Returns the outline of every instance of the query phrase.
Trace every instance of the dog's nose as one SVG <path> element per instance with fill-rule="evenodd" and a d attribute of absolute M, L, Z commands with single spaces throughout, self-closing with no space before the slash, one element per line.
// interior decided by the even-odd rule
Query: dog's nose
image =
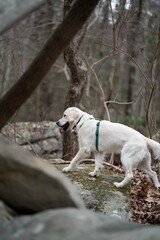
<path fill-rule="evenodd" d="M 59 121 L 58 121 L 56 123 L 59 127 Z"/>

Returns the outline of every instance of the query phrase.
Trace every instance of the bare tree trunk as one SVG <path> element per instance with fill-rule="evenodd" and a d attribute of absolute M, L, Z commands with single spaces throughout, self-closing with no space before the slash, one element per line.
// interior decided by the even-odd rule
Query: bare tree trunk
<path fill-rule="evenodd" d="M 136 59 L 137 55 L 137 51 L 135 47 L 136 45 L 137 35 L 138 37 L 139 24 L 142 8 L 142 2 L 139 0 L 131 0 L 131 8 L 130 12 L 131 14 L 130 18 L 131 16 L 128 32 L 129 30 L 128 37 L 128 51 L 131 56 L 135 59 Z M 135 64 L 132 62 L 130 62 L 128 72 L 128 85 L 127 100 L 128 102 L 132 102 L 137 93 L 136 89 L 137 77 L 137 70 Z M 126 115 L 132 115 L 133 111 L 133 104 L 127 104 L 125 109 Z"/>
<path fill-rule="evenodd" d="M 146 110 L 147 100 L 150 92 L 148 88 L 148 85 L 146 80 L 143 80 L 143 87 L 141 92 L 142 96 L 139 101 L 139 108 L 140 110 L 138 111 L 141 118 L 142 117 L 143 119 Z M 141 66 L 143 67 L 145 74 L 149 76 L 148 69 L 147 67 L 146 69 L 146 63 L 145 59 L 149 58 L 148 57 L 148 51 L 144 51 L 143 46 L 145 46 L 145 48 L 148 48 L 148 32 L 143 30 L 141 36 L 141 43 L 142 47 L 141 51 L 143 54 L 143 60 L 141 60 Z M 150 2 L 149 1 L 145 1 L 145 3 L 143 3 L 143 12 L 141 20 L 141 26 L 145 26 L 146 28 L 150 29 L 150 18 L 148 17 L 146 17 Z"/>
<path fill-rule="evenodd" d="M 159 79 L 160 73 L 160 15 L 159 18 L 157 33 L 157 50 L 156 54 L 155 58 L 156 56 L 155 70 L 154 77 L 155 75 L 155 80 L 157 85 L 156 92 L 156 111 L 159 111 L 159 101 L 160 99 L 158 98 L 159 94 L 158 94 L 160 91 L 160 83 Z"/>
<path fill-rule="evenodd" d="M 157 113 L 159 113 L 159 95 L 160 87 L 159 79 L 160 71 L 160 23 L 158 20 L 157 33 L 156 39 L 155 46 L 156 44 L 155 50 L 153 62 L 151 68 L 152 90 L 151 88 L 150 93 L 150 94 L 148 102 L 146 117 L 147 117 L 147 125 L 150 137 L 152 138 L 153 132 L 154 131 L 158 131 L 156 124 L 157 118 L 156 120 Z M 159 19 L 160 21 L 160 17 L 159 15 Z M 158 116 L 159 118 L 159 114 Z"/>
<path fill-rule="evenodd" d="M 114 20 L 112 8 L 110 3 L 111 12 L 112 16 L 112 26 L 113 24 L 112 31 L 112 39 L 113 41 L 111 61 L 110 69 L 108 83 L 108 91 L 106 99 L 107 102 L 111 101 L 113 93 L 113 82 L 115 74 L 116 64 L 116 57 L 117 49 L 119 45 L 119 37 L 121 29 L 121 26 L 123 22 L 123 17 L 125 14 L 125 8 L 126 0 L 123 0 L 119 1 L 119 9 L 116 21 Z M 105 113 L 105 109 L 103 105 L 101 112 L 100 113 L 100 118 L 102 119 Z M 107 103 L 107 107 L 109 104 L 110 103 Z"/>
<path fill-rule="evenodd" d="M 86 28 L 84 28 L 78 36 L 77 36 L 71 41 L 69 46 L 65 49 L 64 54 L 64 59 L 70 71 L 70 85 L 65 104 L 65 109 L 71 106 L 78 106 L 82 96 L 85 87 L 87 83 L 87 69 L 84 62 L 82 60 L 78 54 L 78 50 L 85 34 Z M 70 132 L 65 132 L 63 138 L 63 159 L 68 160 L 72 158 L 76 154 L 78 147 L 76 136 Z M 64 14 L 65 16 L 68 12 L 70 8 L 73 1 L 74 0 L 66 0 L 64 3 Z"/>
<path fill-rule="evenodd" d="M 119 2 L 119 10 L 117 18 L 115 23 L 113 19 L 113 27 L 112 31 L 113 39 L 113 48 L 111 61 L 111 65 L 109 77 L 109 87 L 108 92 L 107 101 L 110 101 L 112 99 L 113 89 L 113 82 L 115 74 L 116 60 L 116 48 L 118 48 L 119 38 L 121 27 L 121 25 L 123 21 L 123 17 L 125 9 L 126 0 L 123 0 Z"/>
<path fill-rule="evenodd" d="M 49 70 L 61 53 L 68 45 L 72 39 L 86 21 L 93 10 L 99 1 L 100 0 L 77 0 L 62 23 L 57 28 L 53 34 L 49 39 L 43 48 L 35 59 L 19 80 L 4 96 L 0 101 L 0 130 L 16 111 L 30 96 L 35 89 Z"/>

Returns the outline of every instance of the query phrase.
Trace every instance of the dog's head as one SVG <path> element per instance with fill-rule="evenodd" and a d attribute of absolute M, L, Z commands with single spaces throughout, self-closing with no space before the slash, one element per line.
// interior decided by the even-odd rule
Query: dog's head
<path fill-rule="evenodd" d="M 75 107 L 70 107 L 66 109 L 63 114 L 62 118 L 55 123 L 60 127 L 60 130 L 61 132 L 66 131 L 70 128 L 69 127 L 72 129 L 74 127 L 78 120 L 81 116 L 83 112 L 79 109 Z"/>

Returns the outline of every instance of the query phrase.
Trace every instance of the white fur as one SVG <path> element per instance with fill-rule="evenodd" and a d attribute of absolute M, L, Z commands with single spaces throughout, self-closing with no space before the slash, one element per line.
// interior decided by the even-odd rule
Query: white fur
<path fill-rule="evenodd" d="M 76 132 L 78 137 L 79 147 L 79 151 L 68 166 L 63 169 L 63 172 L 73 171 L 77 165 L 93 152 L 95 156 L 95 168 L 93 172 L 89 173 L 90 176 L 98 176 L 103 163 L 104 154 L 109 153 L 117 153 L 121 154 L 121 160 L 123 167 L 125 171 L 125 179 L 121 182 L 116 182 L 113 184 L 117 187 L 122 187 L 128 183 L 133 178 L 133 174 L 132 170 L 135 168 L 142 170 L 150 176 L 156 188 L 160 187 L 156 172 L 151 169 L 151 156 L 149 151 L 149 147 L 153 152 L 156 158 L 160 158 L 160 144 L 156 142 L 145 137 L 137 131 L 127 126 L 122 124 L 109 122 L 104 120 L 100 122 L 99 135 L 99 139 L 98 152 L 96 149 L 95 142 L 95 138 L 96 124 L 98 121 L 93 118 L 93 116 L 74 107 L 72 107 L 65 110 L 63 116 L 57 123 L 58 126 L 62 128 L 68 121 L 70 125 L 70 128 Z"/>

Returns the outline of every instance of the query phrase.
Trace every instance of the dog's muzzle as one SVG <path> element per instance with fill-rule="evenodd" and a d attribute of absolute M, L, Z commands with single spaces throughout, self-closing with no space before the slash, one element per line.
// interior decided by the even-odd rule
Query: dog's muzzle
<path fill-rule="evenodd" d="M 69 122 L 64 123 L 66 124 L 61 125 L 60 121 L 57 121 L 56 123 L 60 129 L 61 132 L 66 131 L 68 130 L 69 126 Z"/>

